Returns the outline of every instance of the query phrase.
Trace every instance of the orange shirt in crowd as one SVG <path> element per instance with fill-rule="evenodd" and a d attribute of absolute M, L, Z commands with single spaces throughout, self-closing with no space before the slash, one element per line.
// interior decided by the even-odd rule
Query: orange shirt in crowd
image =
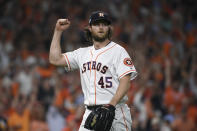
<path fill-rule="evenodd" d="M 59 91 L 55 99 L 55 104 L 56 106 L 60 106 L 64 103 L 65 102 L 63 101 L 69 97 L 69 93 L 67 88 L 63 88 L 60 92 Z"/>
<path fill-rule="evenodd" d="M 52 66 L 48 68 L 37 67 L 36 71 L 37 69 L 37 71 L 40 75 L 42 77 L 46 78 L 47 76 L 47 78 L 51 76 L 54 68 Z"/>
<path fill-rule="evenodd" d="M 192 120 L 184 118 L 178 118 L 175 120 L 174 121 L 172 124 L 173 131 L 195 131 L 195 124 Z"/>
<path fill-rule="evenodd" d="M 33 122 L 32 120 L 30 127 L 30 131 L 49 131 L 48 125 L 44 122 L 40 121 L 38 121 L 34 120 Z"/>
<path fill-rule="evenodd" d="M 16 130 L 16 129 L 13 131 L 29 131 L 30 119 L 30 113 L 28 109 L 25 109 L 22 115 L 17 114 L 19 113 L 13 112 L 8 119 L 8 123 L 9 127 L 21 127 L 21 128 Z"/>
<path fill-rule="evenodd" d="M 74 131 L 72 130 L 76 131 L 79 127 L 76 126 L 78 125 L 75 120 L 75 115 L 71 115 L 73 114 L 70 115 L 66 118 L 67 124 L 68 122 L 67 127 L 66 127 L 61 131 Z"/>
<path fill-rule="evenodd" d="M 194 36 L 193 32 L 189 32 L 187 36 L 186 37 L 186 43 L 188 48 L 192 47 L 194 45 L 196 41 L 195 34 Z"/>
<path fill-rule="evenodd" d="M 161 55 L 158 55 L 151 58 L 151 60 L 152 63 L 157 63 L 161 65 L 164 65 L 163 62 L 164 64 L 164 61 Z"/>
<path fill-rule="evenodd" d="M 182 101 L 183 101 L 185 97 L 183 93 L 181 92 L 176 91 L 171 87 L 167 87 L 165 90 L 164 101 L 164 103 L 169 109 L 172 105 L 175 109 L 176 114 L 177 113 L 180 113 L 182 106 Z"/>
<path fill-rule="evenodd" d="M 195 122 L 197 122 L 197 106 L 189 106 L 187 113 L 188 120 L 189 119 L 190 119 Z"/>
<path fill-rule="evenodd" d="M 13 96 L 16 97 L 18 95 L 19 89 L 19 83 L 17 82 L 13 82 L 11 86 L 11 91 Z"/>
<path fill-rule="evenodd" d="M 71 131 L 73 130 L 68 127 L 65 128 L 61 131 Z"/>
<path fill-rule="evenodd" d="M 65 103 L 63 102 L 74 103 L 74 97 L 71 95 L 69 93 L 67 88 L 63 88 L 57 95 L 55 99 L 55 105 L 59 107 L 60 107 Z M 75 112 L 75 108 L 72 106 L 67 106 L 66 108 L 69 112 L 74 113 Z"/>
<path fill-rule="evenodd" d="M 166 56 L 169 56 L 170 54 L 170 49 L 172 48 L 172 44 L 169 42 L 165 42 L 163 45 L 163 51 Z"/>

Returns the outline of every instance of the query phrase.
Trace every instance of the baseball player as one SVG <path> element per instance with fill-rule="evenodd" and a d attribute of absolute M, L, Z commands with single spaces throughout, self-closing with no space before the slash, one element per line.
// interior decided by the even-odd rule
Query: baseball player
<path fill-rule="evenodd" d="M 107 13 L 100 11 L 96 11 L 91 14 L 89 21 L 89 25 L 86 31 L 87 39 L 92 42 L 92 46 L 84 48 L 80 48 L 76 50 L 69 52 L 65 53 L 61 53 L 60 40 L 61 35 L 63 31 L 67 29 L 70 25 L 70 21 L 67 19 L 59 19 L 56 24 L 53 38 L 51 44 L 49 57 L 50 63 L 59 66 L 64 66 L 68 72 L 79 68 L 80 74 L 82 90 L 84 95 L 84 102 L 86 109 L 80 126 L 79 131 L 88 131 L 92 130 L 97 131 L 131 131 L 131 125 L 132 121 L 131 119 L 130 108 L 124 103 L 128 100 L 126 94 L 130 86 L 130 80 L 132 80 L 136 77 L 137 73 L 132 61 L 126 50 L 118 44 L 112 41 L 111 42 L 111 38 L 112 28 L 111 21 Z"/>

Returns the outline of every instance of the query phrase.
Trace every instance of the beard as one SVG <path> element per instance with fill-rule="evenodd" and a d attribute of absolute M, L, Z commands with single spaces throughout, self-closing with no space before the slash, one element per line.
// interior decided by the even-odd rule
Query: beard
<path fill-rule="evenodd" d="M 106 41 L 104 40 L 108 39 L 109 29 L 104 35 L 100 36 L 93 32 L 92 33 L 92 38 L 94 41 L 101 42 Z"/>

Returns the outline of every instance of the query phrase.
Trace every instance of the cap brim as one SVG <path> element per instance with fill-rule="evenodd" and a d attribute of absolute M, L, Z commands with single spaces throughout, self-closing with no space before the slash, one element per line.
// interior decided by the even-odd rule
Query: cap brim
<path fill-rule="evenodd" d="M 98 18 L 96 19 L 92 20 L 94 21 L 90 21 L 89 25 L 90 24 L 100 21 L 104 21 L 108 23 L 109 24 L 111 24 L 111 21 L 105 18 Z"/>

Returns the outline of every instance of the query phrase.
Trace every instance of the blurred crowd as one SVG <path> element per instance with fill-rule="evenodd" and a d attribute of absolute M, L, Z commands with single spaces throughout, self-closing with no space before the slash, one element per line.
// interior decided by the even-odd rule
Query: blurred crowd
<path fill-rule="evenodd" d="M 127 49 L 131 57 L 138 72 L 138 76 L 135 80 L 131 82 L 131 87 L 128 93 L 129 99 L 128 104 L 131 109 L 133 128 L 134 131 L 193 131 L 197 130 L 197 23 L 197 2 L 194 0 L 107 0 L 59 0 L 55 1 L 51 0 L 0 0 L 0 130 L 4 131 L 8 130 L 13 131 L 77 131 L 84 112 L 83 95 L 81 90 L 79 72 L 66 72 L 63 67 L 55 67 L 49 64 L 48 57 L 50 44 L 52 37 L 55 24 L 58 18 L 68 18 L 71 22 L 71 26 L 68 31 L 64 32 L 61 42 L 62 52 L 72 51 L 77 48 L 92 45 L 84 37 L 84 29 L 88 24 L 89 15 L 92 11 L 101 10 L 108 12 L 112 17 L 114 29 L 113 30 L 113 40 L 117 42 Z"/>

